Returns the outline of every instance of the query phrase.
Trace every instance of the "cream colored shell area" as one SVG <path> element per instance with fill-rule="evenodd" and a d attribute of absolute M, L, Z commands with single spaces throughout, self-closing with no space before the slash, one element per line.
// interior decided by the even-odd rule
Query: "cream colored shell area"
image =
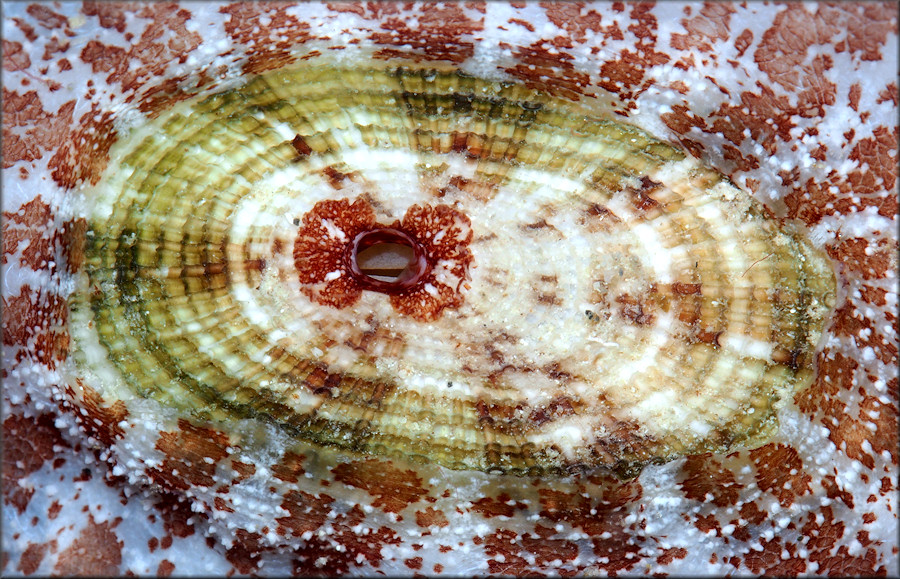
<path fill-rule="evenodd" d="M 427 152 L 403 139 L 411 119 L 386 109 L 392 94 L 380 95 L 384 102 L 367 103 L 368 94 L 339 107 L 327 106 L 334 83 L 352 83 L 360 74 L 337 70 L 326 79 L 308 71 L 301 76 L 316 82 L 267 81 L 273 98 L 311 109 L 307 124 L 295 124 L 286 112 L 243 114 L 238 122 L 221 120 L 241 106 L 230 91 L 217 98 L 184 102 L 130 133 L 113 148 L 111 166 L 98 186 L 84 190 L 90 221 L 107 237 L 123 236 L 121 216 L 127 207 L 142 206 L 137 225 L 176 247 L 197 232 L 227 240 L 225 260 L 233 264 L 257 260 L 266 263 L 261 274 L 234 272 L 227 287 L 201 300 L 168 301 L 169 332 L 185 332 L 205 356 L 238 375 L 245 364 L 272 364 L 271 348 L 277 345 L 298 359 L 324 362 L 329 372 L 397 385 L 382 405 L 390 411 L 366 415 L 374 430 L 451 445 L 460 434 L 447 423 L 401 417 L 408 391 L 437 415 L 481 401 L 516 407 L 520 420 L 560 399 L 577 400 L 582 409 L 528 432 L 525 442 L 562 451 L 568 461 L 589 460 L 589 448 L 621 422 L 639 425 L 639 436 L 659 440 L 674 450 L 705 448 L 703 440 L 720 429 L 752 437 L 765 419 L 811 377 L 807 368 L 794 375 L 773 359 L 779 332 L 795 332 L 800 319 L 813 328 L 799 347 L 812 352 L 833 295 L 803 298 L 796 264 L 803 260 L 822 289 L 832 277 L 824 263 L 804 242 L 764 220 L 754 201 L 713 172 L 635 129 L 581 133 L 549 122 L 523 131 L 518 162 L 500 164 L 454 152 Z M 461 305 L 429 323 L 395 313 L 384 294 L 364 292 L 361 300 L 343 310 L 314 303 L 300 291 L 291 252 L 299 221 L 319 200 L 369 199 L 380 223 L 392 223 L 412 205 L 450 204 L 471 219 L 473 265 Z M 699 284 L 702 320 L 721 330 L 713 344 L 689 340 L 690 327 L 671 310 L 658 310 L 649 322 L 636 323 L 621 314 L 620 298 L 644 295 L 674 283 Z M 323 419 L 347 420 L 324 399 L 291 382 L 267 378 L 251 386 L 271 392 L 300 415 L 316 410 Z M 452 130 L 513 138 L 516 119 L 497 118 L 492 125 L 474 116 L 459 115 Z M 95 376 L 106 398 L 130 398 L 110 366 L 82 357 Z M 650 194 L 663 208 L 649 216 L 633 202 L 642 175 L 662 185 Z M 163 401 L 191 410 L 205 405 L 174 383 L 155 392 Z M 599 184 L 591 177 L 612 162 L 627 168 L 615 188 Z M 96 351 L 89 323 L 72 323 L 77 350 Z M 290 141 L 301 133 L 315 152 L 301 161 L 289 160 Z M 777 287 L 796 293 L 797 306 L 776 307 L 771 297 Z M 500 176 L 483 196 L 448 184 L 455 182 L 479 183 Z M 402 89 L 396 76 L 373 72 L 389 91 Z M 377 337 L 363 349 L 354 346 L 354 336 L 374 330 Z M 250 332 L 268 337 L 263 346 L 240 342 Z M 336 185 L 325 176 L 327 166 L 349 176 Z M 591 215 L 590 207 L 603 206 L 616 218 Z M 161 261 L 153 275 L 165 278 L 173 274 Z M 561 104 L 540 96 L 545 111 Z M 644 153 L 652 146 L 666 152 L 658 157 Z M 520 88 L 519 99 L 535 96 Z M 88 314 L 74 307 L 74 319 Z"/>

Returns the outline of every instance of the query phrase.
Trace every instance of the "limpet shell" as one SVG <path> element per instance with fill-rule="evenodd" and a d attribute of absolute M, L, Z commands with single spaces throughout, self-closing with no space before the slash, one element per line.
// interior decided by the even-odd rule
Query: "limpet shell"
<path fill-rule="evenodd" d="M 76 369 L 108 401 L 137 395 L 159 401 L 185 417 L 225 427 L 239 417 L 275 424 L 304 450 L 312 443 L 353 453 L 413 459 L 449 468 L 544 476 L 608 466 L 633 476 L 641 465 L 690 454 L 762 445 L 777 427 L 776 411 L 813 379 L 813 354 L 835 294 L 834 277 L 822 253 L 789 228 L 780 228 L 749 195 L 678 149 L 614 118 L 510 82 L 490 82 L 451 69 L 379 66 L 344 68 L 327 62 L 267 72 L 231 89 L 181 103 L 123 136 L 111 150 L 112 164 L 98 184 L 85 189 L 87 223 L 84 263 L 69 303 Z M 358 286 L 351 249 L 370 230 L 420 246 L 420 275 L 392 292 L 386 283 Z"/>
<path fill-rule="evenodd" d="M 897 14 L 890 3 L 495 2 L 433 3 L 316 2 L 14 3 L 3 4 L 2 389 L 2 575 L 411 575 L 898 575 L 897 187 Z M 835 296 L 809 289 L 809 344 L 821 315 L 824 330 L 816 348 L 773 348 L 771 358 L 789 379 L 743 423 L 701 435 L 702 422 L 691 423 L 685 440 L 650 440 L 628 424 L 601 453 L 578 439 L 592 424 L 574 424 L 576 405 L 565 399 L 547 399 L 534 380 L 514 385 L 537 393 L 533 412 L 520 422 L 561 425 L 539 442 L 559 453 L 521 468 L 475 439 L 467 450 L 435 457 L 434 433 L 397 426 L 399 444 L 353 448 L 364 429 L 318 442 L 273 420 L 280 407 L 237 407 L 225 398 L 260 400 L 257 391 L 227 391 L 198 406 L 196 393 L 123 376 L 98 340 L 94 312 L 77 303 L 110 304 L 140 283 L 143 293 L 124 300 L 128 329 L 186 332 L 192 342 L 164 342 L 167 356 L 186 343 L 223 365 L 206 371 L 239 373 L 246 353 L 208 344 L 185 324 L 159 325 L 159 314 L 187 315 L 169 276 L 182 275 L 189 289 L 222 281 L 247 295 L 281 296 L 286 312 L 245 308 L 243 321 L 262 315 L 274 327 L 299 303 L 335 322 L 320 330 L 338 345 L 350 359 L 368 350 L 383 360 L 413 348 L 432 351 L 446 344 L 399 339 L 387 325 L 357 327 L 363 309 L 407 327 L 448 327 L 487 293 L 485 280 L 514 297 L 536 305 L 531 324 L 588 324 L 637 339 L 654 327 L 654 338 L 709 348 L 713 359 L 737 350 L 726 333 L 669 331 L 720 313 L 686 308 L 723 285 L 666 285 L 658 278 L 672 247 L 649 253 L 635 230 L 688 209 L 653 205 L 672 182 L 714 185 L 719 194 L 737 185 L 740 210 L 703 223 L 713 232 L 748 213 L 761 244 L 789 241 L 777 264 L 766 254 L 749 264 L 760 244 L 706 245 L 749 262 L 742 270 L 702 269 L 742 283 L 771 284 L 794 255 L 835 283 Z M 527 160 L 536 179 L 524 179 L 519 147 L 516 132 L 446 145 L 409 126 L 395 126 L 392 161 L 379 154 L 328 166 L 329 141 L 304 138 L 342 121 L 333 111 L 301 130 L 272 135 L 269 122 L 236 111 L 245 123 L 218 143 L 242 141 L 258 148 L 173 150 L 189 193 L 222 173 L 217 160 L 242 157 L 248 177 L 281 154 L 308 185 L 305 204 L 243 212 L 244 222 L 222 213 L 227 235 L 245 241 L 260 233 L 268 244 L 247 249 L 278 261 L 244 260 L 242 245 L 225 245 L 221 261 L 205 259 L 218 241 L 195 251 L 184 235 L 220 240 L 221 229 L 197 230 L 192 217 L 116 203 L 115 173 L 138 138 L 215 94 L 239 98 L 244 87 L 278 71 L 352 71 L 319 79 L 340 86 L 362 74 L 392 74 L 423 95 L 438 78 L 474 79 L 509 97 L 514 119 L 557 109 L 561 116 L 524 132 L 546 156 Z M 501 186 L 451 175 L 472 163 L 481 174 L 515 179 L 527 193 L 567 191 L 573 195 L 527 206 L 522 216 L 541 215 L 508 237 L 528 242 L 498 269 L 512 274 L 502 279 L 485 270 L 485 219 L 456 204 L 498 205 Z M 564 160 L 592 155 L 596 147 L 563 156 L 594 122 L 646 140 L 620 144 L 626 157 L 652 143 L 699 160 L 692 171 L 655 176 L 653 167 L 597 179 L 569 172 Z M 550 251 L 571 242 L 575 233 L 625 253 L 597 252 L 596 260 L 628 262 L 645 286 L 628 289 L 606 274 L 596 290 L 623 300 L 569 311 L 573 285 L 524 274 L 546 268 L 574 273 L 585 263 Z M 150 240 L 161 252 L 128 254 L 132 236 L 121 230 L 108 239 L 124 245 L 117 255 L 92 244 L 89 226 L 127 226 L 140 213 L 154 218 L 133 223 L 137 229 L 175 224 L 175 241 Z M 372 241 L 393 241 L 419 264 L 400 282 L 365 261 Z M 129 270 L 86 298 L 89 279 L 109 275 L 98 258 L 155 265 Z M 206 218 L 217 208 L 194 196 L 190 205 L 165 180 L 160 201 Z M 292 412 L 330 394 L 334 380 L 325 369 L 307 380 L 321 391 L 292 399 Z M 535 366 L 547 394 L 573 388 L 569 376 L 550 366 Z M 576 200 L 605 187 L 610 200 L 567 222 Z M 514 423 L 502 405 L 482 406 L 483 431 Z M 147 137 L 146 153 L 187 136 L 171 125 Z M 365 121 L 374 128 L 408 113 L 388 105 Z M 215 303 L 205 303 L 218 321 L 209 336 L 235 330 Z M 460 456 L 482 460 L 488 471 L 441 466 Z M 498 365 L 520 345 L 485 335 L 495 346 Z M 731 329 L 767 327 L 758 317 L 727 320 Z M 528 339 L 560 350 L 553 333 L 531 331 Z M 486 225 L 507 229 L 519 222 L 500 211 Z M 274 200 L 298 181 L 268 181 Z M 404 159 L 443 158 L 427 172 Z M 490 109 L 483 113 L 497 129 L 512 123 Z M 468 384 L 452 382 L 453 397 L 473 396 Z M 382 393 L 338 409 L 361 411 Z M 146 298 L 155 282 L 167 308 Z M 744 312 L 773 304 L 768 293 Z M 440 391 L 441 384 L 416 384 L 416 391 Z M 325 214 L 342 221 L 342 228 L 325 227 Z M 691 410 L 678 399 L 663 411 Z M 275 148 L 259 147 L 257 127 Z M 610 406 L 591 421 L 623 412 Z M 373 95 L 373 85 L 350 87 Z"/>

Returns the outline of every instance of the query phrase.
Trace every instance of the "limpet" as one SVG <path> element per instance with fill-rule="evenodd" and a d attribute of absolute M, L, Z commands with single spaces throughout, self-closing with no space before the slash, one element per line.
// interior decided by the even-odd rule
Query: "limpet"
<path fill-rule="evenodd" d="M 435 3 L 289 2 L 40 3 L 5 3 L 3 23 L 2 367 L 3 429 L 2 574 L 7 575 L 354 575 L 834 575 L 897 576 L 897 487 L 897 10 L 890 3 L 498 2 Z M 805 238 L 827 255 L 838 289 L 815 354 L 813 383 L 782 398 L 756 437 L 658 464 L 593 465 L 575 461 L 558 470 L 506 471 L 451 470 L 432 460 L 309 442 L 262 416 L 240 418 L 219 400 L 196 412 L 163 401 L 169 382 L 152 395 L 130 390 L 100 344 L 72 334 L 68 300 L 83 278 L 86 232 L 104 172 L 109 185 L 142 125 L 171 119 L 168 109 L 182 102 L 181 115 L 196 109 L 196 95 L 232 94 L 246 82 L 286 66 L 366 70 L 459 70 L 492 84 L 523 83 L 529 90 L 565 99 L 565 114 L 636 127 L 697 157 L 764 204 L 763 217 L 789 238 Z M 453 204 L 463 192 L 492 201 L 493 183 L 450 178 L 457 166 L 422 167 L 404 181 L 402 155 L 356 167 L 322 164 L 322 151 L 289 130 L 277 139 L 297 163 L 320 162 L 327 195 L 285 208 L 275 217 L 286 238 L 277 265 L 292 275 L 258 288 L 271 263 L 240 262 L 247 292 L 266 291 L 348 319 L 366 302 L 405 324 L 445 324 L 470 305 L 480 278 L 515 287 L 531 284 L 520 272 L 566 259 L 524 247 L 504 269 L 511 277 L 491 276 L 475 248 L 490 227 Z M 360 266 L 356 282 L 390 291 L 363 290 L 353 305 L 329 306 L 301 290 L 292 244 L 318 202 L 370 203 L 375 219 L 360 241 L 375 240 L 411 210 L 447 206 L 470 221 L 469 261 L 456 299 L 422 321 L 395 309 L 390 299 L 430 269 L 400 271 L 425 247 L 409 234 L 385 235 L 393 243 L 344 252 Z M 383 326 L 335 338 L 355 353 L 376 344 L 380 361 L 409 346 Z M 623 328 L 661 323 L 658 310 L 626 300 L 610 303 Z M 184 159 L 186 179 L 202 184 L 236 148 Z M 407 196 L 435 189 L 445 194 L 380 207 L 368 192 L 395 191 Z M 171 216 L 210 214 L 210 202 L 194 199 Z M 551 290 L 564 285 L 549 278 L 534 288 L 547 294 L 540 307 L 556 308 Z M 614 225 L 615 206 L 594 209 L 600 228 Z M 551 234 L 538 219 L 510 239 Z M 550 400 L 543 411 L 557 422 L 569 409 Z M 577 313 L 592 324 L 608 322 L 597 307 Z M 727 333 L 702 335 L 709 347 L 727 347 Z M 574 129 L 538 146 L 548 151 L 578 132 Z M 668 303 L 701 298 L 686 285 Z M 258 145 L 252 122 L 237 130 Z M 761 255 L 742 280 L 773 259 Z M 466 384 L 449 381 L 433 385 L 459 392 Z M 403 430 L 426 444 L 433 434 Z M 541 110 L 546 101 L 528 100 L 522 107 Z M 553 334 L 531 332 L 528 337 L 552 342 Z M 498 357 L 512 346 L 496 339 Z M 245 152 L 248 163 L 266 151 Z M 551 218 L 546 225 L 573 232 Z"/>
<path fill-rule="evenodd" d="M 84 264 L 69 302 L 75 371 L 109 400 L 139 397 L 156 400 L 185 418 L 229 430 L 229 423 L 247 418 L 278 427 L 298 449 L 324 447 L 354 456 L 382 456 L 497 473 L 546 477 L 607 467 L 630 477 L 643 466 L 690 454 L 759 446 L 777 429 L 777 411 L 813 379 L 813 354 L 835 296 L 835 278 L 824 256 L 788 226 L 780 227 L 753 198 L 679 149 L 615 118 L 511 82 L 487 81 L 450 68 L 388 65 L 349 68 L 318 63 L 266 72 L 222 92 L 185 101 L 122 136 L 111 150 L 112 164 L 98 184 L 85 189 Z M 393 278 L 377 279 L 357 263 L 362 250 L 376 245 L 405 247 L 413 253 Z"/>

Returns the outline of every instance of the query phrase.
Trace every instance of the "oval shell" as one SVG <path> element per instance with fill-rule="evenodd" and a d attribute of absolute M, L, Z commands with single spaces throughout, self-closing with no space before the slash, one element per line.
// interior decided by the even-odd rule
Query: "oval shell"
<path fill-rule="evenodd" d="M 231 90 L 180 104 L 122 137 L 111 150 L 111 166 L 96 186 L 85 189 L 87 224 L 83 269 L 69 303 L 76 369 L 106 399 L 146 396 L 220 428 L 239 417 L 276 424 L 304 450 L 311 443 L 363 454 L 418 460 L 456 469 L 539 475 L 609 467 L 632 473 L 635 466 L 687 454 L 761 445 L 777 427 L 775 412 L 813 377 L 813 353 L 834 298 L 834 278 L 823 256 L 797 234 L 781 231 L 750 196 L 679 150 L 631 126 L 516 84 L 484 81 L 455 71 L 426 68 L 337 67 L 328 62 L 269 72 Z M 394 223 L 424 245 L 430 269 L 415 286 L 391 295 L 358 287 L 344 261 L 353 241 L 378 222 Z"/>
<path fill-rule="evenodd" d="M 3 574 L 897 575 L 896 6 L 886 3 L 11 3 L 3 6 Z M 222 247 L 228 261 L 200 260 L 183 235 L 205 236 L 217 252 L 220 232 L 184 224 L 172 243 L 157 239 L 152 253 L 110 253 L 90 245 L 90 226 L 127 226 L 137 213 L 128 203 L 95 213 L 132 139 L 215 94 L 239 96 L 246 85 L 284 70 L 407 71 L 392 81 L 430 95 L 436 78 L 478 79 L 488 90 L 515 92 L 513 120 L 549 108 L 561 114 L 525 137 L 556 135 L 536 151 L 584 143 L 582 127 L 608 121 L 645 143 L 622 143 L 622 153 L 644 152 L 647 142 L 703 160 L 695 166 L 735 186 L 761 244 L 790 240 L 775 265 L 754 246 L 708 246 L 749 263 L 724 278 L 766 285 L 812 247 L 812 278 L 820 251 L 836 274 L 835 306 L 830 314 L 813 309 L 806 326 L 814 337 L 816 312 L 826 317 L 816 349 L 772 349 L 773 368 L 783 370 L 779 400 L 751 403 L 750 423 L 718 425 L 703 435 L 702 423 L 649 423 L 690 433 L 684 439 L 651 440 L 629 427 L 604 438 L 609 458 L 580 437 L 574 403 L 551 399 L 535 383 L 516 384 L 516 393 L 531 387 L 542 409 L 515 424 L 506 406 L 484 406 L 485 421 L 475 433 L 529 424 L 539 444 L 562 451 L 522 469 L 511 463 L 525 446 L 507 454 L 469 451 L 486 447 L 483 439 L 452 455 L 485 461 L 493 470 L 455 470 L 438 464 L 452 457 L 408 457 L 422 448 L 433 453 L 432 431 L 418 435 L 398 425 L 398 444 L 352 449 L 333 438 L 327 447 L 264 416 L 279 416 L 277 406 L 247 408 L 246 418 L 235 414 L 225 394 L 257 401 L 257 392 L 225 392 L 198 407 L 195 395 L 165 398 L 175 380 L 158 385 L 138 379 L 150 391 L 134 392 L 114 364 L 105 365 L 106 348 L 77 325 L 67 304 L 114 302 L 135 273 L 145 293 L 149 282 L 161 282 L 166 309 L 138 300 L 155 314 L 184 312 L 160 269 L 183 266 L 188 291 L 226 275 L 228 287 L 282 295 L 286 306 L 306 303 L 335 321 L 367 308 L 408 327 L 447 326 L 476 304 L 485 271 L 485 216 L 472 211 L 478 195 L 490 206 L 493 188 L 448 181 L 461 165 L 490 173 L 518 154 L 513 135 L 486 134 L 487 119 L 500 129 L 516 124 L 488 108 L 474 132 L 488 138 L 457 145 L 415 137 L 415 126 L 397 127 L 390 148 L 411 158 L 463 159 L 431 174 L 391 162 L 408 180 L 354 181 L 383 173 L 384 158 L 355 159 L 357 174 L 323 164 L 305 205 L 278 211 L 273 224 L 225 219 L 255 255 L 282 255 L 266 263 L 234 257 L 244 245 Z M 514 299 L 533 287 L 519 272 L 582 266 L 541 251 L 577 231 L 584 239 L 607 240 L 620 254 L 596 252 L 598 261 L 629 257 L 630 273 L 648 273 L 637 290 L 604 280 L 597 291 L 640 298 L 573 310 L 590 331 L 632 336 L 637 352 L 651 353 L 646 337 L 705 347 L 732 369 L 734 351 L 763 359 L 765 341 L 724 342 L 728 334 L 679 335 L 704 291 L 732 289 L 709 283 L 720 264 L 701 270 L 706 282 L 698 293 L 662 279 L 667 264 L 679 262 L 661 241 L 658 252 L 640 251 L 652 239 L 646 226 L 668 215 L 649 201 L 670 201 L 616 172 L 611 182 L 570 174 L 550 156 L 527 161 L 552 182 L 524 179 L 520 163 L 505 163 L 526 194 L 562 190 L 547 213 L 538 203 L 513 237 L 539 247 L 500 267 L 519 276 L 504 281 Z M 334 207 L 357 206 L 350 222 L 367 230 L 403 229 L 432 261 L 439 255 L 472 287 L 435 286 L 429 301 L 319 279 L 316 264 L 353 265 L 330 251 L 306 259 L 324 227 L 321 216 Z M 342 144 L 296 138 L 326 130 L 341 119 L 326 114 L 321 124 L 273 136 L 275 148 L 221 151 L 223 158 L 244 157 L 246 176 L 284 152 L 299 174 Z M 161 342 L 163 358 L 178 347 L 210 348 L 188 325 L 150 325 L 127 298 L 112 322 L 163 332 L 168 328 L 189 340 Z M 624 185 L 583 219 L 563 219 L 587 189 L 569 188 L 560 177 L 598 189 Z M 151 270 L 122 268 L 122 281 L 86 298 L 85 280 L 111 275 L 97 258 L 155 264 Z M 351 354 L 383 344 L 388 327 L 335 335 Z M 551 296 L 524 295 L 537 323 L 558 327 L 569 322 L 537 314 L 562 310 Z M 206 370 L 239 374 L 244 351 L 223 350 L 222 341 L 204 354 L 224 365 Z M 542 366 L 527 374 L 542 379 L 547 393 L 575 388 L 562 371 Z M 438 216 L 461 234 L 432 244 L 419 226 Z M 728 320 L 731 330 L 767 327 L 743 313 L 771 307 L 773 295 Z M 145 150 L 186 137 L 175 125 L 148 136 Z M 639 171 L 663 188 L 671 181 L 693 183 L 691 175 Z M 244 124 L 224 144 L 267 126 L 239 109 Z M 396 103 L 367 119 L 372 127 L 406 114 Z M 160 189 L 162 203 L 186 207 L 168 181 Z M 734 224 L 734 215 L 706 222 L 703 209 L 680 223 Z M 214 214 L 213 204 L 191 196 L 190 215 Z M 730 400 L 731 393 L 690 393 L 706 403 Z M 210 156 L 170 151 L 186 167 Z M 422 194 L 422 199 L 378 206 L 372 194 L 384 200 Z M 666 413 L 695 412 L 687 403 L 656 406 Z M 347 401 L 353 411 L 371 410 L 372 397 Z M 173 228 L 178 215 L 141 211 Z M 529 333 L 529 340 L 553 345 L 553 333 Z M 426 352 L 445 347 L 428 341 L 404 345 Z M 504 213 L 495 220 L 498 230 L 521 222 Z M 252 301 L 241 301 L 243 319 L 254 324 Z M 508 358 L 516 345 L 489 337 Z M 205 185 L 188 170 L 183 189 Z M 349 77 L 328 75 L 318 80 L 340 86 Z M 607 405 L 590 421 L 625 410 Z M 148 338 L 132 352 L 146 362 Z M 274 206 L 260 203 L 260 218 L 270 219 Z M 717 311 L 701 310 L 702 319 L 722 321 Z"/>

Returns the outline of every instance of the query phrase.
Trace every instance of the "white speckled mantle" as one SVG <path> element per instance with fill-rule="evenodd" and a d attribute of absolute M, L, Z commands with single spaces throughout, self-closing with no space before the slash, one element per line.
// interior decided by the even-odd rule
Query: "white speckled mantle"
<path fill-rule="evenodd" d="M 897 15 L 893 4 L 617 4 L 458 3 L 441 6 L 356 4 L 227 4 L 194 2 L 178 5 L 3 3 L 3 560 L 3 574 L 368 574 L 582 574 L 900 574 L 897 551 Z M 99 421 L 86 438 L 56 371 L 69 345 L 60 293 L 67 235 L 72 235 L 69 197 L 104 170 L 108 135 L 166 107 L 172 94 L 237 83 L 239 73 L 258 73 L 319 50 L 350 62 L 373 54 L 413 56 L 425 62 L 454 61 L 462 70 L 485 78 L 513 79 L 566 98 L 592 95 L 632 123 L 695 154 L 752 193 L 777 217 L 802 226 L 833 261 L 838 274 L 838 305 L 821 345 L 818 379 L 784 413 L 776 439 L 759 449 L 723 455 L 701 455 L 646 469 L 628 484 L 598 475 L 537 482 L 528 489 L 485 473 L 459 475 L 434 468 L 365 461 L 316 466 L 274 456 L 252 469 L 225 459 L 213 465 L 214 480 L 279 486 L 287 498 L 280 504 L 239 504 L 207 489 L 188 488 L 181 494 L 208 498 L 204 514 L 139 485 L 137 470 L 156 467 L 171 488 L 172 457 L 151 440 L 135 452 L 151 459 L 149 464 L 110 463 L 109 444 L 141 444 L 116 435 L 116 409 L 95 405 L 88 414 Z M 167 449 L 206 439 L 211 457 L 229 454 L 214 433 L 170 430 Z M 274 511 L 288 538 L 265 526 Z M 286 553 L 268 546 L 285 540 L 296 548 Z"/>

